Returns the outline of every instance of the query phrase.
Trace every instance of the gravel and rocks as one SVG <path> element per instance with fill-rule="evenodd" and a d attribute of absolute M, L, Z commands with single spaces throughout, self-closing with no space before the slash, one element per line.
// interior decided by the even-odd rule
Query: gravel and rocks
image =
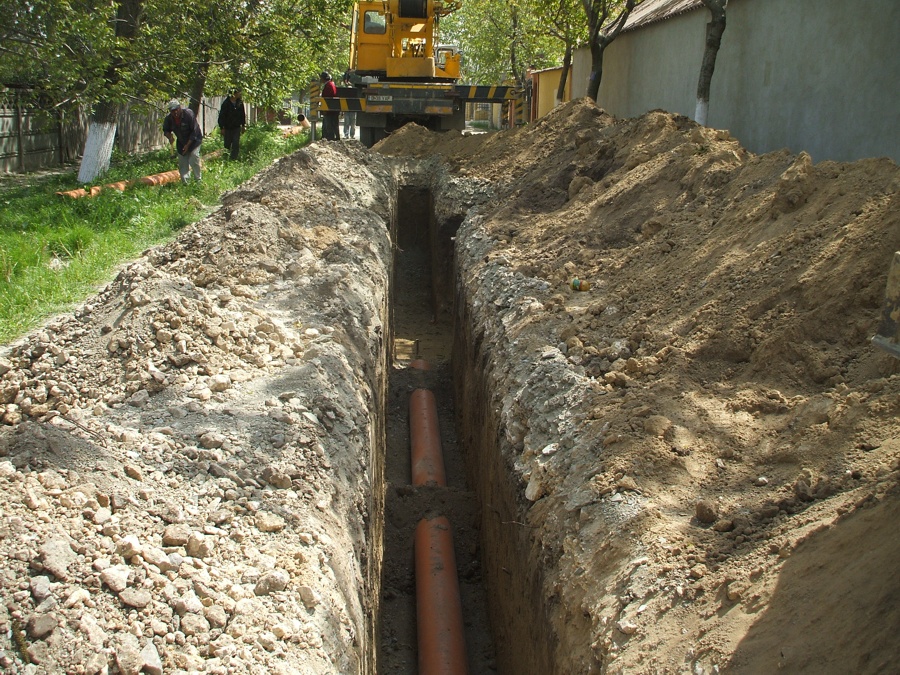
<path fill-rule="evenodd" d="M 4 604 L 0 619 L 4 640 L 0 665 L 8 673 L 292 673 L 357 672 L 371 650 L 371 528 L 380 516 L 370 512 L 374 486 L 367 468 L 383 423 L 376 418 L 385 387 L 384 338 L 388 331 L 387 281 L 390 261 L 391 171 L 363 153 L 319 146 L 286 158 L 229 195 L 206 219 L 185 229 L 174 243 L 146 252 L 71 316 L 58 317 L 7 350 L 0 361 L 3 428 L 0 432 L 0 550 L 5 561 L 0 579 Z"/>

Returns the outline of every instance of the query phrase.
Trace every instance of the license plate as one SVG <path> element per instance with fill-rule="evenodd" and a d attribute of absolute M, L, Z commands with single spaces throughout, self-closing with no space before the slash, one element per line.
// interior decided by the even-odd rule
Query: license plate
<path fill-rule="evenodd" d="M 392 102 L 392 96 L 386 95 L 372 95 L 367 97 L 367 101 L 378 102 Z"/>

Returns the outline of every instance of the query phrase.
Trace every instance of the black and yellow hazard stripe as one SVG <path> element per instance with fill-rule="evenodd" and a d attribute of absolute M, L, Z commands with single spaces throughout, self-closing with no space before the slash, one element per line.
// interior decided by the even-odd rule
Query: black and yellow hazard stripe
<path fill-rule="evenodd" d="M 515 100 L 515 125 L 522 125 L 526 123 L 526 114 L 525 99 L 521 97 Z"/>
<path fill-rule="evenodd" d="M 465 101 L 484 102 L 501 102 L 519 97 L 519 92 L 515 87 L 507 86 L 484 86 L 458 85 L 454 89 L 456 96 Z"/>
<path fill-rule="evenodd" d="M 318 109 L 322 111 L 359 112 L 364 111 L 363 99 L 355 98 L 335 98 L 331 97 L 327 98 L 320 97 L 317 101 L 313 100 L 314 104 L 318 101 Z"/>

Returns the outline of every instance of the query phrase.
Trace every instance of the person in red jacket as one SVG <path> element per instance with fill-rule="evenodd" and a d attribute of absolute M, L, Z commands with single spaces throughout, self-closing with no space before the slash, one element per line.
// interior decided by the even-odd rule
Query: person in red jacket
<path fill-rule="evenodd" d="M 323 114 L 323 121 L 322 136 L 324 140 L 329 140 L 338 141 L 340 137 L 339 124 L 340 111 L 325 111 Z M 337 88 L 331 76 L 328 72 L 322 72 L 320 78 L 322 85 L 321 94 L 323 98 L 337 98 Z"/>

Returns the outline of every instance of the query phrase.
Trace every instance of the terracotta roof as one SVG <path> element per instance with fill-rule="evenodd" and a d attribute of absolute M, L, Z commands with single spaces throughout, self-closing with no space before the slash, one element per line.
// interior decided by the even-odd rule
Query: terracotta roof
<path fill-rule="evenodd" d="M 630 14 L 623 31 L 629 31 L 657 22 L 665 20 L 679 14 L 703 7 L 702 0 L 643 0 Z"/>

